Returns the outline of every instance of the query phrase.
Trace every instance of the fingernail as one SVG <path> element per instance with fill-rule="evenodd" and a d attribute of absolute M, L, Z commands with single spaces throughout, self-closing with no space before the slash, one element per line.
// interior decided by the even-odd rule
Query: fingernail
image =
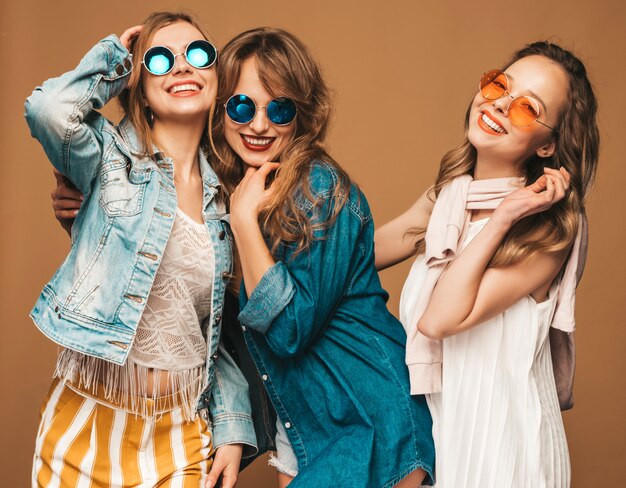
<path fill-rule="evenodd" d="M 73 213 L 74 217 L 75 216 L 78 214 L 79 210 L 74 210 Z"/>
<path fill-rule="evenodd" d="M 84 196 L 82 195 L 80 195 L 80 200 L 83 201 L 84 200 Z"/>
<path fill-rule="evenodd" d="M 206 484 L 206 488 L 212 488 L 213 485 L 211 480 L 208 480 Z"/>

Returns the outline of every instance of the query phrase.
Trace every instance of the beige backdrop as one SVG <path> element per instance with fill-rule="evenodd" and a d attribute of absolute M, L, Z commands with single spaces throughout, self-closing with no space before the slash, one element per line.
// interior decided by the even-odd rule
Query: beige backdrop
<path fill-rule="evenodd" d="M 152 10 L 184 7 L 195 11 L 208 27 L 219 47 L 241 30 L 262 25 L 283 27 L 299 35 L 317 55 L 336 94 L 336 115 L 330 140 L 331 151 L 364 189 L 379 225 L 407 208 L 434 178 L 441 154 L 461 140 L 465 107 L 476 88 L 478 78 L 486 69 L 499 66 L 513 50 L 530 41 L 548 38 L 575 50 L 586 63 L 599 97 L 602 152 L 596 188 L 588 203 L 591 237 L 588 267 L 578 295 L 578 361 L 575 409 L 564 414 L 571 453 L 574 487 L 624 487 L 623 467 L 626 459 L 625 304 L 624 212 L 626 201 L 624 184 L 626 44 L 626 5 L 619 0 L 498 2 L 394 1 L 287 0 L 191 1 L 186 2 L 114 0 L 98 2 L 73 0 L 37 1 L 3 2 L 0 8 L 1 57 L 0 94 L 3 173 L 0 179 L 0 218 L 2 222 L 0 246 L 0 348 L 2 382 L 0 464 L 0 487 L 27 487 L 40 403 L 50 382 L 57 347 L 40 334 L 27 316 L 40 290 L 67 253 L 69 241 L 52 216 L 49 194 L 53 186 L 52 172 L 39 145 L 30 136 L 22 116 L 23 102 L 37 84 L 74 67 L 82 55 L 99 39 L 138 23 Z M 274 474 L 260 460 L 241 475 L 239 487 L 273 487 Z M 408 262 L 382 274 L 383 282 L 391 294 L 390 307 L 395 313 Z M 116 118 L 116 110 L 106 110 L 108 115 Z"/>

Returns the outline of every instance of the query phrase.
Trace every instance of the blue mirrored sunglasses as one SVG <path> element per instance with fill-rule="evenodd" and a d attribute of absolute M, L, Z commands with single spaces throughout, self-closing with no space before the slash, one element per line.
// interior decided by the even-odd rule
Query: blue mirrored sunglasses
<path fill-rule="evenodd" d="M 297 108 L 294 101 L 286 97 L 282 97 L 271 100 L 265 107 L 257 107 L 253 99 L 244 94 L 237 94 L 230 97 L 225 105 L 227 116 L 234 122 L 238 124 L 247 124 L 253 120 L 258 110 L 265 109 L 267 117 L 272 124 L 280 126 L 288 125 L 294 121 L 297 113 Z"/>
<path fill-rule="evenodd" d="M 202 39 L 193 41 L 187 45 L 184 52 L 179 53 L 175 53 L 167 47 L 163 46 L 154 46 L 148 49 L 145 53 L 142 62 L 148 71 L 153 74 L 159 76 L 167 74 L 174 68 L 176 56 L 184 55 L 188 63 L 192 66 L 198 69 L 205 69 L 211 67 L 215 62 L 217 58 L 217 50 L 210 42 Z"/>

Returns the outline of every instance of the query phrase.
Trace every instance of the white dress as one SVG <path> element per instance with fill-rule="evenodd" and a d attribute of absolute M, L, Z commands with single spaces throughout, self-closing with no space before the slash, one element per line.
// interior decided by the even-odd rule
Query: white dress
<path fill-rule="evenodd" d="M 570 466 L 568 450 L 555 386 L 548 335 L 550 324 L 555 309 L 557 287 L 553 286 L 546 300 L 537 304 L 531 296 L 526 296 L 498 316 L 466 331 L 443 340 L 443 368 L 442 393 L 426 395 L 433 419 L 433 435 L 435 444 L 437 488 L 560 488 L 570 486 Z M 427 270 L 423 256 L 419 256 L 411 269 L 403 290 L 400 305 L 401 319 L 406 326 L 407 315 L 423 283 Z M 467 245 L 486 223 L 487 218 L 470 224 L 463 246 Z"/>

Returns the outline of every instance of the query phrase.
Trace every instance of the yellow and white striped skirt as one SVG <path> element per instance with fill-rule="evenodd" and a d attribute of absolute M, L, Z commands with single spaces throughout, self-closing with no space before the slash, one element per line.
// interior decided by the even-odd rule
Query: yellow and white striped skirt
<path fill-rule="evenodd" d="M 53 383 L 42 407 L 40 424 L 36 442 L 32 479 L 32 487 L 60 488 L 73 487 L 147 487 L 172 488 L 203 487 L 214 456 L 211 434 L 207 422 L 198 415 L 194 422 L 184 422 L 181 407 L 170 408 L 173 400 L 162 398 L 144 400 L 158 414 L 148 418 L 143 418 L 110 404 L 100 395 L 76 390 L 57 379 Z M 160 405 L 168 405 L 170 409 L 163 412 L 159 411 Z"/>

